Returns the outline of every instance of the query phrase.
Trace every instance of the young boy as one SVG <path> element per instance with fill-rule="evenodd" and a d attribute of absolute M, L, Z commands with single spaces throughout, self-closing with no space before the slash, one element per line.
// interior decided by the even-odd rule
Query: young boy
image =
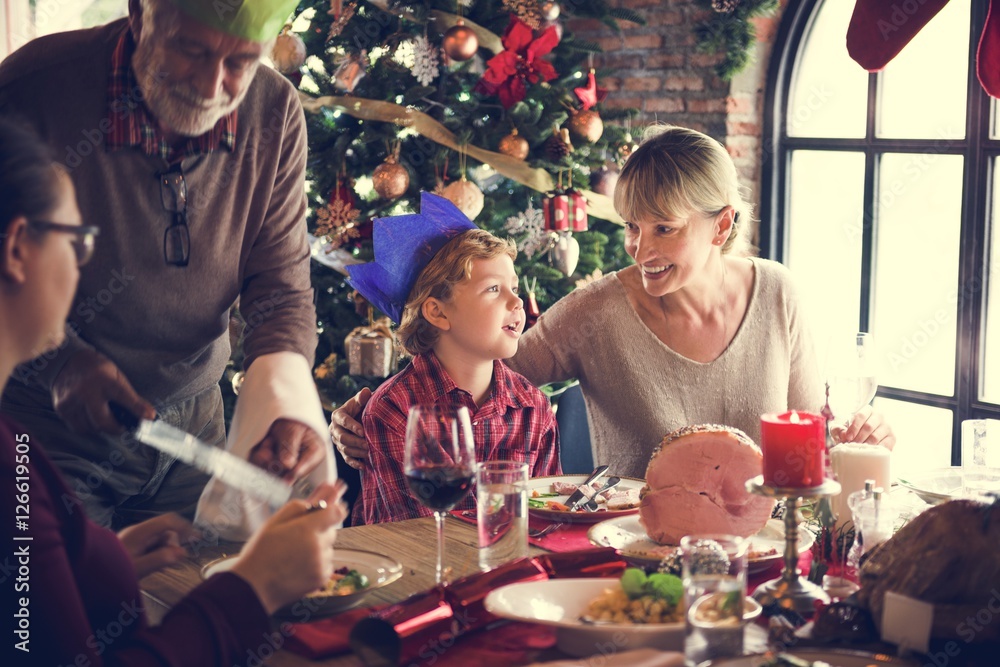
<path fill-rule="evenodd" d="M 414 356 L 409 366 L 380 386 L 368 403 L 362 420 L 369 447 L 368 466 L 361 471 L 362 491 L 353 511 L 353 522 L 371 524 L 433 515 L 431 510 L 420 504 L 407 490 L 403 468 L 405 430 L 409 407 L 416 404 L 439 404 L 469 407 L 478 461 L 506 459 L 528 462 L 531 476 L 559 474 L 557 424 L 547 399 L 539 390 L 500 361 L 515 355 L 525 319 L 513 262 L 516 252 L 513 244 L 476 227 L 448 200 L 425 192 L 421 194 L 421 213 L 375 220 L 374 227 L 375 262 L 347 267 L 353 285 L 362 295 L 399 325 L 397 334 L 404 348 Z M 470 493 L 457 509 L 472 509 L 476 502 Z"/>

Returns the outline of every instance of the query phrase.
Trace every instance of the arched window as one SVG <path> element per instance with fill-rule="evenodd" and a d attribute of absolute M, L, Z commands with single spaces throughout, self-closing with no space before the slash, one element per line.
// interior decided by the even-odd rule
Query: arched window
<path fill-rule="evenodd" d="M 832 336 L 843 337 L 855 330 L 873 332 L 879 355 L 877 408 L 887 414 L 899 436 L 898 469 L 959 465 L 961 420 L 1000 416 L 1000 283 L 1000 249 L 991 231 L 997 213 L 996 161 L 1000 151 L 995 102 L 981 89 L 975 74 L 975 52 L 987 11 L 987 0 L 948 3 L 881 73 L 868 74 L 847 55 L 845 41 L 854 3 L 841 0 L 807 0 L 787 6 L 779 32 L 766 83 L 761 241 L 762 254 L 786 263 L 797 276 L 821 350 Z"/>

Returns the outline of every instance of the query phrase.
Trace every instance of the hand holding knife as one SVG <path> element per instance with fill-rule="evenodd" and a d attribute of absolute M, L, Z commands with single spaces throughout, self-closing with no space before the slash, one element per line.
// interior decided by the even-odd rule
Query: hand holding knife
<path fill-rule="evenodd" d="M 215 477 L 226 484 L 261 500 L 276 508 L 284 504 L 293 497 L 307 497 L 312 490 L 304 477 L 291 486 L 276 476 L 223 449 L 211 446 L 192 435 L 162 421 L 152 421 L 139 418 L 117 403 L 111 402 L 108 406 L 116 419 L 133 434 L 136 439 L 176 458 Z"/>

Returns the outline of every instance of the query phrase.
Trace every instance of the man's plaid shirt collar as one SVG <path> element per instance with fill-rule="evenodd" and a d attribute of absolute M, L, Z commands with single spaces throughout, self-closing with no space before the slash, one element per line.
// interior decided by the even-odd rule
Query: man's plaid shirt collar
<path fill-rule="evenodd" d="M 198 137 L 190 138 L 178 146 L 171 146 L 162 136 L 155 118 L 142 101 L 142 94 L 130 63 L 135 47 L 130 31 L 125 29 L 112 54 L 108 93 L 108 120 L 111 124 L 106 138 L 108 151 L 137 146 L 148 156 L 160 156 L 169 163 L 177 162 L 185 157 L 213 152 L 221 148 L 233 151 L 237 126 L 237 110 L 221 118 L 211 130 Z"/>

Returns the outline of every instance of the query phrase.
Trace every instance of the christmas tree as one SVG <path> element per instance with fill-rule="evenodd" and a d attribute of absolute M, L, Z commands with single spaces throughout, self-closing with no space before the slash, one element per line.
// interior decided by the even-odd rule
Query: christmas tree
<path fill-rule="evenodd" d="M 620 224 L 610 201 L 619 165 L 634 145 L 628 122 L 638 109 L 608 111 L 598 107 L 605 91 L 598 89 L 592 62 L 599 45 L 575 39 L 563 25 L 569 16 L 598 19 L 616 31 L 618 19 L 642 23 L 642 16 L 599 0 L 573 0 L 564 4 L 531 0 L 476 0 L 408 2 L 323 0 L 300 4 L 295 19 L 279 37 L 271 59 L 298 86 L 305 106 L 309 138 L 308 186 L 310 231 L 316 238 L 312 279 L 317 292 L 319 342 L 316 375 L 321 392 L 335 404 L 354 394 L 361 385 L 377 386 L 383 379 L 351 374 L 344 339 L 357 327 L 370 324 L 370 308 L 357 301 L 342 269 L 344 263 L 371 260 L 371 219 L 418 211 L 420 190 L 434 191 L 449 198 L 479 226 L 518 241 L 517 271 L 542 310 L 573 289 L 578 281 L 625 266 Z"/>

